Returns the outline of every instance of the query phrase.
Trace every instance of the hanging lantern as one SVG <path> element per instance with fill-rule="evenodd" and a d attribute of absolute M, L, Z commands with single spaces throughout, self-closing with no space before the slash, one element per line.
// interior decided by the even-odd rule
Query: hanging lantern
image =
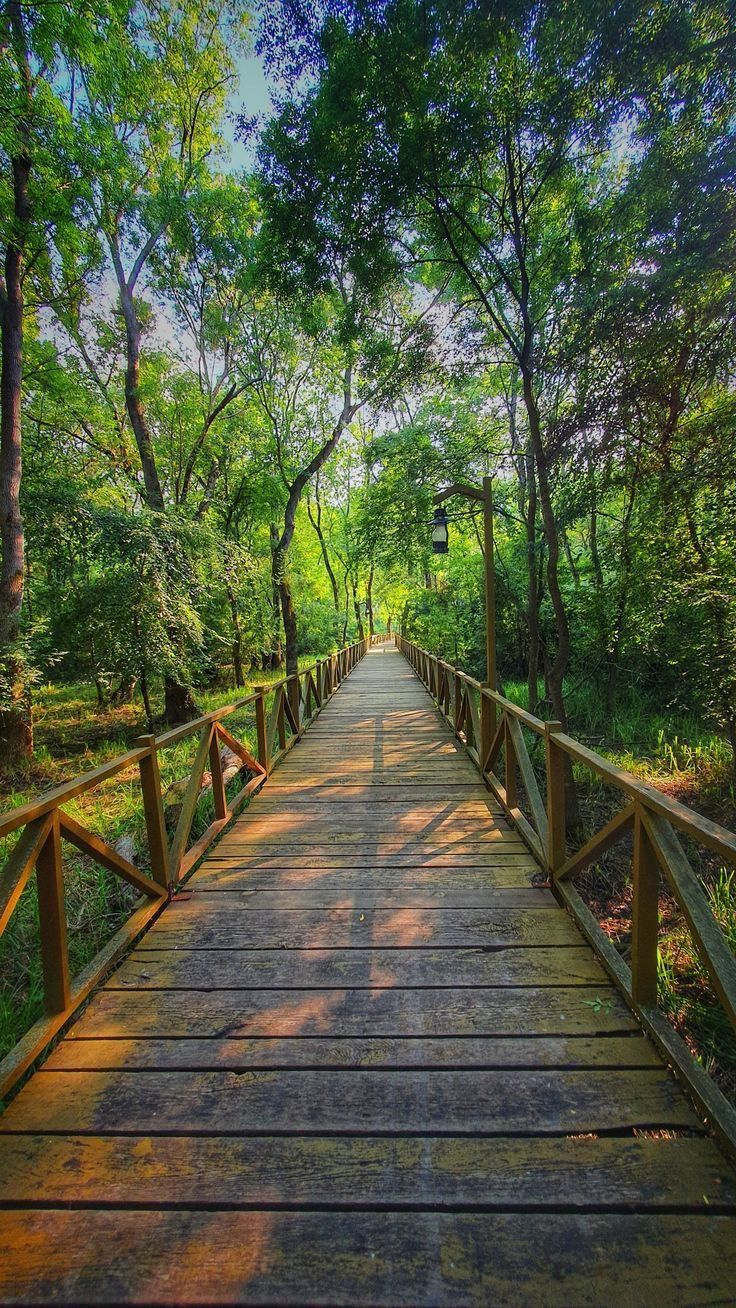
<path fill-rule="evenodd" d="M 444 554 L 448 553 L 448 520 L 444 506 L 441 505 L 435 508 L 432 526 L 432 545 L 433 553 L 438 554 Z"/>

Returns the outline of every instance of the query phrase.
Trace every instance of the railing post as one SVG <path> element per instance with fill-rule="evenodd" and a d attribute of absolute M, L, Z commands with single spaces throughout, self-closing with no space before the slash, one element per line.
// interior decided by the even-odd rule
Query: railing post
<path fill-rule="evenodd" d="M 566 763 L 564 753 L 555 742 L 554 735 L 562 731 L 562 724 L 556 720 L 545 723 L 545 739 L 547 798 L 548 840 L 547 859 L 551 875 L 553 879 L 565 863 L 566 855 Z"/>
<path fill-rule="evenodd" d="M 632 998 L 638 1006 L 655 1006 L 657 1002 L 658 914 L 659 876 L 659 863 L 641 815 L 641 809 L 637 804 L 635 816 L 633 864 L 632 941 L 631 956 Z"/>
<path fill-rule="evenodd" d="M 212 732 L 209 750 L 210 771 L 211 775 L 215 818 L 219 820 L 224 819 L 227 815 L 227 805 L 220 752 L 219 739 L 216 724 Z"/>
<path fill-rule="evenodd" d="M 162 792 L 156 747 L 154 735 L 149 734 L 139 737 L 135 744 L 148 749 L 148 753 L 140 759 L 139 766 L 148 844 L 149 860 L 153 879 L 165 889 L 168 888 L 168 843 L 163 809 Z"/>
<path fill-rule="evenodd" d="M 51 827 L 37 858 L 36 869 L 40 939 L 44 986 L 45 1011 L 52 1016 L 66 1011 L 71 1005 L 71 993 L 64 895 L 59 814 L 55 810 Z"/>
<path fill-rule="evenodd" d="M 504 714 L 504 759 L 505 769 L 504 786 L 506 794 L 506 802 L 509 808 L 516 808 L 518 804 L 517 773 L 516 755 L 512 737 L 507 718 Z"/>
<path fill-rule="evenodd" d="M 302 725 L 302 719 L 300 703 L 300 693 L 299 674 L 297 673 L 287 680 L 286 690 L 290 703 L 294 720 L 298 729 L 297 734 L 301 735 Z"/>
<path fill-rule="evenodd" d="M 267 687 L 263 685 L 257 685 L 253 688 L 258 697 L 255 702 L 258 760 L 268 774 L 270 765 L 269 757 L 265 702 Z"/>
<path fill-rule="evenodd" d="M 454 668 L 454 695 L 453 718 L 454 729 L 457 734 L 460 729 L 462 714 L 462 684 L 460 678 L 458 669 Z"/>
<path fill-rule="evenodd" d="M 483 682 L 481 687 L 480 700 L 480 732 L 479 755 L 482 775 L 486 770 L 486 762 L 491 749 L 497 726 L 496 702 L 483 692 L 489 688 L 489 682 Z"/>

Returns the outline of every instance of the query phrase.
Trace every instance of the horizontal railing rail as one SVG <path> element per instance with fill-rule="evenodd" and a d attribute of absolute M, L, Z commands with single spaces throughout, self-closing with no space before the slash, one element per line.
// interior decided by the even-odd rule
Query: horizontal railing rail
<path fill-rule="evenodd" d="M 0 936 L 4 932 L 35 870 L 45 1013 L 0 1063 L 0 1099 L 4 1096 L 80 1006 L 97 983 L 176 892 L 179 885 L 246 802 L 263 784 L 367 651 L 370 643 L 366 638 L 273 683 L 258 686 L 248 695 L 159 735 L 142 735 L 133 749 L 0 816 L 0 839 L 21 832 L 0 873 Z M 63 841 L 72 844 L 76 849 L 138 890 L 141 896 L 128 920 L 78 976 L 71 977 L 65 908 Z M 145 825 L 144 870 L 63 810 L 65 805 L 112 778 L 132 773 L 139 786 Z M 172 836 L 167 832 L 159 759 L 163 751 L 193 736 L 198 740 Z M 206 768 L 209 769 L 214 818 L 198 838 L 189 844 Z M 228 719 L 252 706 L 257 744 L 255 756 L 225 725 Z M 228 797 L 222 763 L 223 746 L 239 760 L 247 779 L 234 796 Z"/>
<path fill-rule="evenodd" d="M 666 1018 L 658 1004 L 658 945 L 660 872 L 678 906 L 719 1003 L 736 1032 L 736 959 L 678 836 L 683 836 L 708 849 L 730 864 L 736 865 L 736 835 L 620 768 L 564 733 L 560 723 L 542 721 L 489 687 L 397 634 L 397 646 L 412 666 L 481 773 L 487 785 L 547 875 L 555 894 L 571 913 L 640 1022 L 687 1085 L 707 1120 L 731 1148 L 736 1150 L 736 1112 Z M 601 927 L 572 883 L 572 877 L 590 866 L 627 834 L 633 834 L 630 967 Z M 569 850 L 567 810 L 572 763 L 591 771 L 624 796 L 623 808 L 578 848 Z M 540 741 L 545 794 L 541 790 L 523 731 Z M 497 775 L 496 764 L 503 757 L 503 776 Z"/>

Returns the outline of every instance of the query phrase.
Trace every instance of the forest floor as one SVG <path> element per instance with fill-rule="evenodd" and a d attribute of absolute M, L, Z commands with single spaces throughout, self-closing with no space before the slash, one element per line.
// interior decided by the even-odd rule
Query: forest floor
<path fill-rule="evenodd" d="M 594 699 L 588 696 L 573 710 L 573 735 L 614 762 L 729 828 L 736 828 L 736 803 L 732 762 L 726 744 L 700 721 L 650 711 L 639 701 L 623 707 L 603 730 Z M 45 685 L 37 691 L 34 711 L 35 757 L 22 775 L 0 783 L 0 804 L 3 811 L 125 752 L 146 728 L 140 700 L 128 705 L 98 707 L 93 687 L 80 685 Z M 671 1021 L 729 1096 L 736 1103 L 736 1041 L 671 896 L 663 884 L 660 905 L 660 1002 Z M 71 848 L 65 847 L 66 897 L 72 972 L 80 971 L 126 919 L 137 896 L 131 888 Z M 0 942 L 0 1058 L 42 1012 L 42 990 L 35 895 L 29 886 Z M 136 770 L 130 770 L 66 806 L 71 815 L 112 844 L 124 837 L 133 838 L 145 867 L 143 816 Z M 626 957 L 631 933 L 631 847 L 623 841 L 575 881 L 585 900 Z M 713 911 L 736 950 L 736 874 L 702 852 L 691 847 L 687 851 L 704 883 Z M 586 838 L 605 823 L 620 805 L 620 796 L 587 773 L 577 775 Z M 159 761 L 165 790 L 187 775 L 197 745 L 195 736 L 163 752 Z M 220 689 L 197 692 L 197 702 L 204 713 L 248 694 L 254 683 L 275 680 L 280 674 L 257 672 L 244 690 Z M 253 750 L 256 742 L 251 709 L 230 719 L 227 726 Z M 204 793 L 193 826 L 194 839 L 212 821 L 211 798 Z M 504 691 L 517 702 L 525 704 L 525 687 L 508 683 Z M 0 842 L 0 863 L 8 856 L 16 837 Z"/>

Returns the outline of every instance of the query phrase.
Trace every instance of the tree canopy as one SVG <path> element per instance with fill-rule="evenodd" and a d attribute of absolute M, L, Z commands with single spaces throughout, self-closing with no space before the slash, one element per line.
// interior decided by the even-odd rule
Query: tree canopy
<path fill-rule="evenodd" d="M 194 713 L 198 689 L 327 650 L 377 626 L 394 626 L 479 675 L 484 666 L 482 523 L 468 505 L 451 504 L 449 555 L 431 555 L 431 496 L 443 485 L 493 476 L 499 671 L 504 684 L 523 683 L 529 707 L 573 725 L 582 721 L 580 687 L 592 688 L 609 720 L 627 696 L 699 713 L 736 748 L 736 550 L 734 543 L 734 53 L 726 0 L 639 3 L 326 0 L 302 7 L 278 0 L 255 12 L 237 0 L 47 5 L 4 0 L 0 73 L 0 212 L 2 337 L 0 727 L 8 765 L 30 753 L 34 685 L 50 678 L 92 680 L 100 700 L 139 694 L 147 721 Z M 255 50 L 272 82 L 271 110 L 254 115 L 242 71 Z"/>

